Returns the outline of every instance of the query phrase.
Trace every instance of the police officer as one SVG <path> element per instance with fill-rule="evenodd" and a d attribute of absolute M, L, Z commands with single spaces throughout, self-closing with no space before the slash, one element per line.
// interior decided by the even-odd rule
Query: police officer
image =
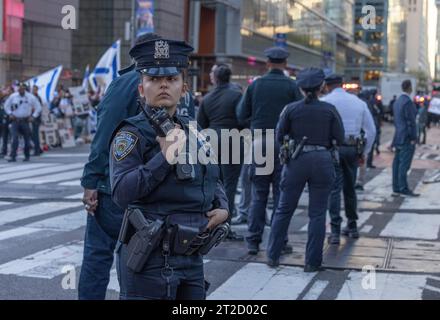
<path fill-rule="evenodd" d="M 7 162 L 15 162 L 16 158 L 19 141 L 19 133 L 23 136 L 25 146 L 24 147 L 24 153 L 25 157 L 23 161 L 30 161 L 30 146 L 31 132 L 29 123 L 38 118 L 41 112 L 41 106 L 37 99 L 33 95 L 26 91 L 27 87 L 25 83 L 20 83 L 18 92 L 11 95 L 7 100 L 5 104 L 5 112 L 11 122 L 11 130 L 12 142 L 10 158 Z"/>
<path fill-rule="evenodd" d="M 179 100 L 185 92 L 184 78 L 189 59 L 188 55 L 193 49 L 184 42 L 163 39 L 137 44 L 130 52 L 137 62 L 137 69 L 141 74 L 141 82 L 139 92 L 144 110 L 138 116 L 125 120 L 116 131 L 111 145 L 110 162 L 110 172 L 113 200 L 121 207 L 128 207 L 128 212 L 140 210 L 146 219 L 179 225 L 179 229 L 210 230 L 228 219 L 228 202 L 220 180 L 218 164 L 209 163 L 203 164 L 199 161 L 189 167 L 185 166 L 185 173 L 194 172 L 190 175 L 182 174 L 182 167 L 174 163 L 176 157 L 190 153 L 187 142 L 193 140 L 189 136 L 194 135 L 198 152 L 203 148 L 208 156 L 211 150 L 199 132 L 189 126 L 189 117 L 177 115 L 176 108 Z M 126 243 L 116 249 L 118 259 L 117 266 L 121 290 L 120 299 L 204 299 L 206 294 L 202 258 L 199 254 L 187 255 L 177 254 L 177 249 L 168 246 L 168 240 L 164 237 L 151 253 L 139 273 L 128 267 L 130 252 Z M 171 130 L 166 131 L 153 120 L 151 113 L 163 120 L 157 123 L 172 124 Z M 147 250 L 145 246 L 139 250 Z"/>
<path fill-rule="evenodd" d="M 115 247 L 121 225 L 124 210 L 112 201 L 109 174 L 109 146 L 112 133 L 124 119 L 135 116 L 139 113 L 137 100 L 138 92 L 139 76 L 133 65 L 119 72 L 120 76 L 111 83 L 97 109 L 98 117 L 97 130 L 91 146 L 91 151 L 88 162 L 84 168 L 81 184 L 84 189 L 83 202 L 88 213 L 84 244 L 83 259 L 79 281 L 78 296 L 81 300 L 104 300 L 110 277 L 110 270 L 112 266 Z M 147 34 L 138 38 L 136 44 L 160 37 L 154 34 Z"/>
<path fill-rule="evenodd" d="M 318 95 L 322 89 L 325 77 L 324 73 L 321 69 L 310 68 L 302 71 L 298 74 L 298 84 L 305 94 L 306 98 L 298 102 L 287 105 L 280 117 L 276 134 L 278 143 L 282 144 L 286 135 L 295 141 L 295 149 L 302 150 L 295 159 L 291 158 L 283 167 L 280 186 L 281 194 L 277 209 L 273 217 L 267 252 L 269 266 L 274 267 L 279 266 L 279 259 L 283 248 L 291 218 L 298 204 L 299 199 L 306 184 L 308 184 L 309 194 L 309 221 L 304 272 L 315 272 L 321 269 L 323 245 L 325 237 L 325 217 L 327 206 L 327 200 L 331 190 L 334 179 L 334 165 L 330 150 L 333 139 L 338 144 L 342 144 L 344 137 L 344 132 L 340 118 L 334 106 L 318 100 Z M 302 149 L 299 142 L 305 138 Z"/>
<path fill-rule="evenodd" d="M 336 108 L 341 117 L 345 132 L 345 140 L 339 149 L 340 159 L 340 164 L 336 166 L 336 180 L 329 201 L 329 211 L 331 219 L 331 234 L 328 240 L 330 244 L 340 244 L 341 227 L 342 219 L 340 215 L 341 204 L 341 189 L 344 195 L 345 212 L 347 219 L 347 226 L 342 230 L 342 234 L 351 238 L 358 238 L 357 221 L 358 217 L 357 212 L 357 196 L 355 190 L 356 177 L 359 161 L 364 161 L 371 149 L 376 135 L 376 131 L 373 119 L 366 103 L 360 99 L 355 95 L 348 93 L 342 88 L 343 78 L 341 75 L 333 74 L 326 77 L 326 83 L 329 94 L 321 99 L 324 101 L 333 104 Z M 361 146 L 361 130 L 365 132 L 366 142 L 365 148 Z"/>
<path fill-rule="evenodd" d="M 237 117 L 239 122 L 244 126 L 249 126 L 249 120 L 251 130 L 258 129 L 263 129 L 263 134 L 269 129 L 274 130 L 282 110 L 287 104 L 302 99 L 301 95 L 295 81 L 284 75 L 284 71 L 287 65 L 288 52 L 280 47 L 274 47 L 268 49 L 264 52 L 268 59 L 267 63 L 268 73 L 254 81 L 248 88 L 237 109 Z M 259 251 L 259 245 L 262 240 L 263 231 L 266 224 L 266 209 L 271 183 L 272 185 L 274 204 L 274 211 L 277 206 L 279 195 L 279 184 L 281 169 L 279 162 L 278 157 L 274 158 L 274 169 L 272 173 L 268 175 L 255 175 L 256 163 L 251 166 L 252 197 L 248 219 L 248 235 L 246 238 L 249 254 L 256 255 Z M 266 149 L 264 136 L 261 142 L 254 140 L 254 145 L 261 143 L 264 151 Z M 287 247 L 286 253 L 292 250 Z"/>

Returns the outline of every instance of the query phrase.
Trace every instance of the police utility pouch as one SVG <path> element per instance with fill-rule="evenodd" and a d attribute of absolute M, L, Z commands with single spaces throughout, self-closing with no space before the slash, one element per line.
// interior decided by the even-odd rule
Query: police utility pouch
<path fill-rule="evenodd" d="M 152 251 L 157 248 L 163 236 L 164 225 L 164 221 L 159 219 L 153 221 L 145 219 L 143 214 L 140 210 L 137 209 L 129 211 L 128 218 L 129 223 L 133 226 L 136 231 L 129 241 L 127 247 L 128 257 L 126 266 L 134 272 L 140 272 L 145 265 Z"/>
<path fill-rule="evenodd" d="M 195 246 L 194 245 L 194 241 L 199 233 L 199 229 L 183 225 L 176 224 L 178 225 L 174 225 L 174 239 L 173 243 L 172 252 L 177 255 L 192 255 L 195 251 L 193 250 Z"/>

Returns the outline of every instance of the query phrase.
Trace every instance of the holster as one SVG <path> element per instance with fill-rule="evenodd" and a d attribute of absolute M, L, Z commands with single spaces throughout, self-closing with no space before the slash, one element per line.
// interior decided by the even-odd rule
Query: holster
<path fill-rule="evenodd" d="M 149 220 L 145 218 L 142 212 L 138 209 L 128 209 L 125 214 L 119 238 L 119 241 L 126 244 L 128 241 L 127 250 L 128 257 L 127 260 L 127 267 L 131 269 L 134 272 L 140 272 L 145 265 L 152 251 L 157 248 L 163 237 L 164 225 L 164 221 L 159 219 L 155 220 Z"/>

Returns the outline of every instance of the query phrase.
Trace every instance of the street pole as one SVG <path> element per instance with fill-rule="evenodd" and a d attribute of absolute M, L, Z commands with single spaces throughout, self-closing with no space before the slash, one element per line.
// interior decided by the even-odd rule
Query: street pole
<path fill-rule="evenodd" d="M 136 12 L 136 1 L 138 0 L 132 0 L 131 23 L 131 47 L 134 47 L 136 35 L 136 16 L 135 18 Z"/>

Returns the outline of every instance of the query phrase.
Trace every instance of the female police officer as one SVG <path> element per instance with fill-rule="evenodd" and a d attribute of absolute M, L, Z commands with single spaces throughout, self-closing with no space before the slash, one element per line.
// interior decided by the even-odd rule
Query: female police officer
<path fill-rule="evenodd" d="M 121 231 L 119 246 L 116 251 L 118 260 L 117 265 L 119 280 L 121 289 L 120 294 L 121 299 L 205 299 L 205 287 L 202 256 L 197 253 L 187 255 L 174 248 L 177 241 L 186 251 L 185 245 L 193 238 L 192 230 L 200 231 L 209 230 L 225 221 L 228 216 L 228 202 L 219 179 L 219 169 L 216 164 L 208 163 L 204 165 L 197 163 L 183 168 L 173 162 L 180 155 L 185 153 L 189 135 L 196 135 L 195 141 L 198 149 L 209 150 L 209 146 L 189 125 L 189 118 L 177 115 L 176 108 L 180 98 L 185 94 L 184 72 L 188 65 L 188 55 L 193 49 L 184 42 L 162 39 L 158 39 L 138 44 L 130 50 L 130 55 L 136 59 L 137 70 L 141 73 L 139 92 L 144 110 L 137 116 L 124 121 L 115 132 L 110 151 L 110 172 L 113 200 L 122 208 L 129 208 L 126 213 L 141 212 L 143 218 L 137 220 L 146 222 L 145 230 L 159 221 L 166 221 L 167 225 L 179 226 L 176 230 L 182 230 L 188 233 L 174 235 L 174 241 L 168 232 L 155 244 L 150 236 L 158 234 L 152 231 L 138 238 L 134 237 L 125 241 L 125 225 Z M 152 248 L 148 257 L 138 270 L 130 266 L 132 257 L 137 262 L 137 254 L 149 251 L 148 245 Z M 147 246 L 137 247 L 135 251 L 131 251 L 128 241 L 135 240 L 140 244 L 148 237 Z M 172 124 L 171 130 L 164 131 L 170 123 Z"/>
<path fill-rule="evenodd" d="M 279 259 L 286 237 L 290 221 L 306 183 L 308 184 L 309 194 L 309 217 L 308 236 L 304 272 L 313 272 L 321 269 L 323 244 L 325 236 L 325 217 L 329 195 L 335 175 L 332 157 L 330 150 L 334 139 L 339 146 L 344 140 L 344 131 L 340 117 L 333 105 L 318 100 L 318 95 L 323 85 L 325 76 L 321 69 L 309 68 L 300 72 L 297 81 L 298 85 L 303 91 L 306 98 L 300 101 L 287 105 L 281 114 L 276 133 L 277 141 L 282 144 L 286 135 L 295 141 L 296 149 L 302 140 L 304 146 L 296 159 L 289 159 L 283 168 L 280 187 L 281 191 L 280 200 L 276 211 L 273 217 L 271 231 L 268 246 L 268 266 L 275 267 L 279 265 Z"/>

